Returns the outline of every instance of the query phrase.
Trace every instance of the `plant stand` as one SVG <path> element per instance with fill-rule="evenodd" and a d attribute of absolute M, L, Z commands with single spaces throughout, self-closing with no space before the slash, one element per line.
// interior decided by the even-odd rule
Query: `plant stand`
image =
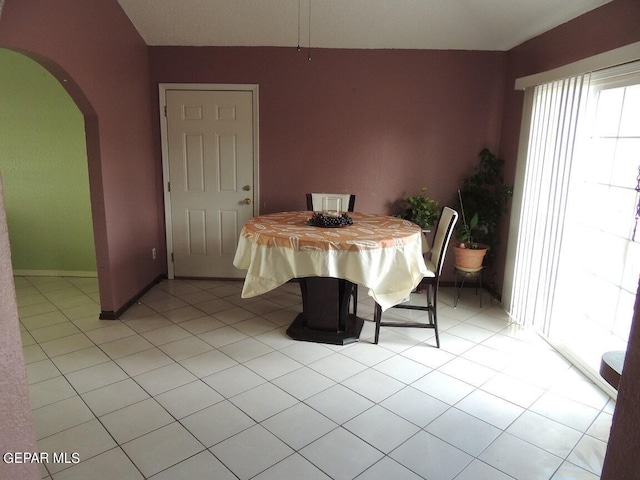
<path fill-rule="evenodd" d="M 476 295 L 478 295 L 478 289 L 482 290 L 483 270 L 482 268 L 476 271 L 468 271 L 454 267 L 455 281 L 454 280 L 455 291 L 454 308 L 456 308 L 461 294 L 461 289 L 463 288 L 466 281 L 470 281 L 475 283 Z M 480 290 L 480 307 L 482 307 L 482 293 Z"/>

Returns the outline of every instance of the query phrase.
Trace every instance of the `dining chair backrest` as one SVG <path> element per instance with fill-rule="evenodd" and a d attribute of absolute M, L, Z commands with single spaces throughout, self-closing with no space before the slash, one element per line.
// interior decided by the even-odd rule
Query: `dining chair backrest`
<path fill-rule="evenodd" d="M 443 207 L 437 226 L 431 251 L 432 251 L 431 260 L 436 269 L 435 273 L 437 277 L 439 277 L 444 263 L 445 254 L 456 223 L 458 218 L 458 213 L 450 207 Z"/>
<path fill-rule="evenodd" d="M 335 206 L 339 201 L 342 211 L 346 211 L 353 212 L 355 203 L 355 195 L 353 194 L 314 193 L 306 193 L 307 201 L 307 210 L 314 211 L 321 211 L 325 209 L 323 205 L 327 203 L 329 206 L 328 210 L 335 210 Z"/>

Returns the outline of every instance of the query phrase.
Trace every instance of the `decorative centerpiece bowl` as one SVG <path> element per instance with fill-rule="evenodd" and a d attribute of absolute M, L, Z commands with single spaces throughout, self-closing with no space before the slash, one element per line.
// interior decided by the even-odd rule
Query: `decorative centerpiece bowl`
<path fill-rule="evenodd" d="M 318 212 L 314 212 L 308 222 L 309 225 L 318 227 L 327 228 L 338 228 L 354 224 L 353 221 L 346 213 L 339 214 L 335 214 Z"/>

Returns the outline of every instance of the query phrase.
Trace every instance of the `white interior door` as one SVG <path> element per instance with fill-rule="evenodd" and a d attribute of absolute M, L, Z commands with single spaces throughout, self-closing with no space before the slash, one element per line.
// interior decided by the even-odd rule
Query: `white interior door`
<path fill-rule="evenodd" d="M 168 159 L 168 191 L 170 207 L 169 215 L 173 268 L 174 277 L 239 278 L 245 273 L 236 269 L 232 264 L 241 228 L 254 214 L 254 114 L 253 91 L 178 90 L 166 90 L 166 147 Z"/>

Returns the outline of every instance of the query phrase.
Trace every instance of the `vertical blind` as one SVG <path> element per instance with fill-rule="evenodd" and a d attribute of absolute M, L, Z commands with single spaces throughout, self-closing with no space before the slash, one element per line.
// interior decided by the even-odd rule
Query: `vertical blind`
<path fill-rule="evenodd" d="M 586 104 L 589 74 L 575 76 L 534 87 L 532 109 L 522 191 L 522 198 L 509 307 L 509 314 L 522 326 L 532 326 L 548 335 L 558 269 L 559 257 L 562 244 L 567 198 L 580 115 Z"/>

